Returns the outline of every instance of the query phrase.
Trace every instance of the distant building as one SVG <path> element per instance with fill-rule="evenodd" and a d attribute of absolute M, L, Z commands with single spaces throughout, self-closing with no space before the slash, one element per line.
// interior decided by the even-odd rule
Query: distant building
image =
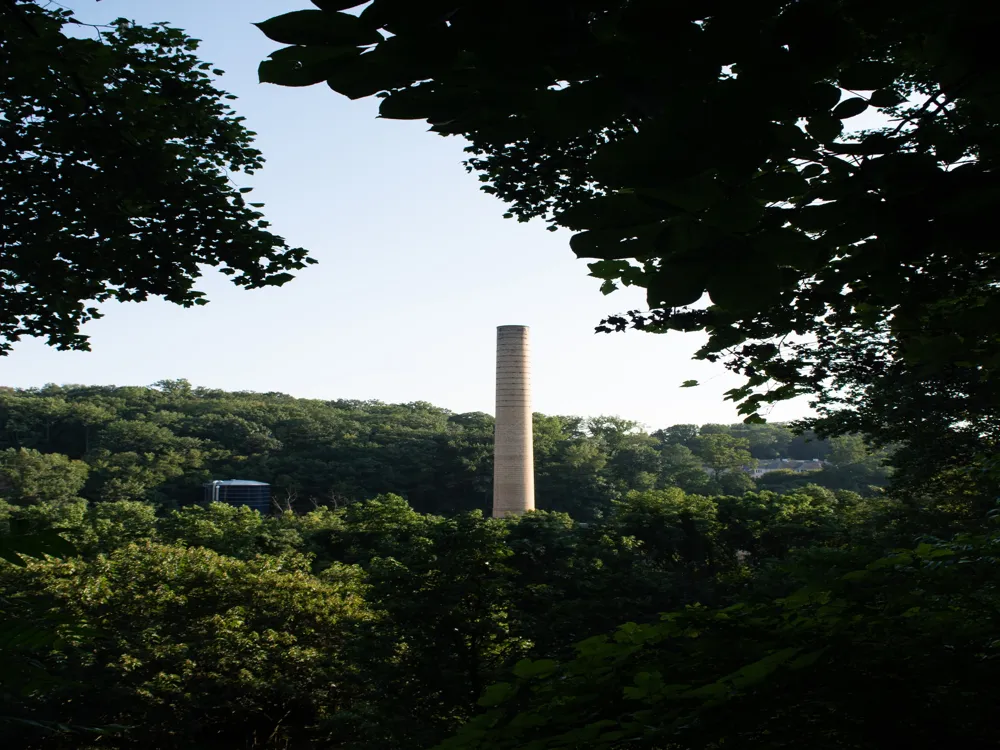
<path fill-rule="evenodd" d="M 756 466 L 745 466 L 740 468 L 755 479 L 773 471 L 784 470 L 792 471 L 796 473 L 803 473 L 821 470 L 828 464 L 820 459 L 802 460 L 797 460 L 786 458 L 759 460 Z"/>
<path fill-rule="evenodd" d="M 237 480 L 218 480 L 204 484 L 204 503 L 219 502 L 235 506 L 245 506 L 258 511 L 263 515 L 267 515 L 270 511 L 270 485 L 266 483 L 252 480 Z"/>

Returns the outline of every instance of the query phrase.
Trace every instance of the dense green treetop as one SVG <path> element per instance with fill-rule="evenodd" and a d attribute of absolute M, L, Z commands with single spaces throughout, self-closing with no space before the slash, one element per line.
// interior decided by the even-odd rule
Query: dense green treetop
<path fill-rule="evenodd" d="M 614 633 L 581 641 L 571 659 L 524 660 L 513 667 L 509 678 L 490 687 L 479 700 L 484 713 L 467 723 L 456 737 L 440 745 L 440 750 L 595 748 L 606 750 L 676 747 L 707 750 L 730 744 L 758 750 L 801 747 L 805 736 L 811 747 L 873 749 L 897 745 L 928 750 L 944 745 L 985 748 L 996 744 L 996 732 L 987 720 L 990 685 L 996 678 L 996 532 L 945 543 L 922 543 L 852 569 L 849 556 L 816 554 L 805 575 L 794 576 L 802 586 L 785 596 L 724 607 L 691 607 L 664 614 L 658 622 L 626 623 Z"/>
<path fill-rule="evenodd" d="M 0 681 L 5 697 L 0 726 L 16 746 L 44 750 L 90 747 L 340 748 L 351 749 L 432 747 L 478 713 L 478 701 L 524 659 L 573 658 L 575 642 L 616 629 L 624 621 L 656 623 L 660 612 L 699 603 L 712 607 L 731 604 L 759 574 L 768 591 L 789 592 L 788 576 L 779 568 L 805 548 L 841 554 L 870 538 L 871 520 L 892 521 L 885 503 L 811 487 L 786 495 L 764 492 L 735 497 L 691 496 L 676 488 L 626 492 L 599 520 L 578 525 L 567 514 L 540 512 L 507 519 L 487 519 L 478 511 L 445 517 L 418 513 L 397 495 L 384 495 L 346 506 L 263 517 L 255 511 L 216 503 L 157 513 L 151 504 L 132 501 L 41 503 L 26 506 L 0 505 L 0 544 L 25 538 L 9 535 L 6 523 L 28 524 L 35 535 L 58 530 L 72 547 L 27 550 L 19 564 L 0 563 Z"/>
<path fill-rule="evenodd" d="M 710 468 L 717 473 L 727 470 L 732 470 L 755 463 L 751 455 L 749 441 L 744 438 L 734 437 L 725 433 L 710 432 L 701 435 L 694 440 L 693 450 L 705 463 Z"/>
<path fill-rule="evenodd" d="M 35 450 L 8 448 L 0 453 L 0 496 L 15 504 L 26 505 L 45 503 L 59 503 L 76 498 L 87 481 L 89 467 L 82 461 L 69 459 L 65 456 L 56 453 L 42 454 Z"/>
<path fill-rule="evenodd" d="M 61 349 L 87 349 L 87 338 L 78 332 L 81 324 L 100 315 L 93 303 L 109 300 L 140 301 L 155 295 L 185 306 L 206 303 L 194 286 L 205 266 L 218 267 L 238 285 L 249 288 L 286 283 L 292 272 L 314 261 L 270 231 L 257 203 L 247 203 L 249 187 L 240 188 L 230 175 L 252 174 L 264 164 L 260 152 L 252 146 L 253 135 L 228 104 L 234 97 L 216 88 L 212 79 L 223 72 L 196 57 L 198 41 L 165 24 L 141 26 L 124 19 L 88 30 L 63 6 L 29 0 L 4 0 L 0 5 L 0 172 L 0 199 L 4 204 L 0 233 L 0 355 L 23 335 L 40 336 Z"/>

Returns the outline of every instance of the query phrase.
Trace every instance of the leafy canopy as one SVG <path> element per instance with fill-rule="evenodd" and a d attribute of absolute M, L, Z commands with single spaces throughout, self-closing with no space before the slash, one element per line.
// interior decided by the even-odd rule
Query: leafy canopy
<path fill-rule="evenodd" d="M 426 120 L 436 133 L 468 139 L 469 166 L 521 221 L 540 216 L 575 233 L 570 246 L 609 292 L 621 284 L 645 288 L 649 311 L 609 317 L 598 329 L 703 330 L 710 336 L 698 356 L 727 362 L 747 383 L 727 394 L 752 421 L 763 404 L 811 392 L 826 411 L 820 426 L 830 431 L 859 430 L 886 442 L 912 442 L 911 472 L 988 453 L 997 440 L 995 390 L 988 385 L 1000 359 L 1000 342 L 993 324 L 1000 306 L 1000 257 L 989 237 L 999 188 L 994 166 L 1000 150 L 1000 87 L 992 60 L 997 7 L 958 2 L 882 0 L 556 0 L 547 3 L 420 0 L 375 0 L 356 16 L 338 11 L 350 3 L 315 2 L 319 9 L 296 11 L 259 24 L 266 35 L 286 45 L 260 66 L 261 79 L 288 86 L 324 82 L 351 99 L 379 95 L 381 117 Z M 954 439 L 947 452 L 939 448 L 942 433 Z M 854 122 L 886 123 L 865 130 Z"/>
<path fill-rule="evenodd" d="M 258 204 L 247 203 L 244 195 L 252 189 L 235 187 L 229 173 L 254 173 L 264 162 L 252 144 L 253 135 L 227 104 L 234 97 L 214 88 L 211 76 L 223 73 L 195 57 L 198 41 L 162 23 L 144 27 L 120 18 L 90 38 L 69 31 L 82 28 L 71 11 L 24 0 L 10 0 L 0 5 L 0 26 L 4 40 L 0 55 L 0 193 L 4 208 L 0 234 L 0 355 L 22 336 L 43 336 L 60 349 L 88 349 L 79 327 L 101 313 L 92 304 L 109 300 L 141 301 L 155 295 L 184 306 L 206 303 L 193 286 L 205 266 L 220 267 L 237 285 L 252 288 L 286 283 L 293 271 L 315 261 L 268 230 Z"/>
<path fill-rule="evenodd" d="M 979 698 L 996 677 L 995 551 L 996 533 L 961 537 L 950 543 L 931 541 L 882 557 L 861 568 L 843 570 L 845 559 L 827 558 L 825 571 L 782 598 L 715 608 L 693 606 L 663 615 L 659 622 L 626 623 L 609 636 L 599 635 L 579 642 L 572 659 L 524 661 L 514 666 L 511 679 L 491 685 L 479 699 L 484 711 L 438 747 L 442 750 L 496 750 L 520 748 L 716 748 L 729 745 L 764 750 L 800 747 L 804 736 L 817 748 L 879 748 L 899 743 L 916 749 L 946 746 L 987 747 L 996 742 L 992 726 L 982 718 L 988 705 Z"/>

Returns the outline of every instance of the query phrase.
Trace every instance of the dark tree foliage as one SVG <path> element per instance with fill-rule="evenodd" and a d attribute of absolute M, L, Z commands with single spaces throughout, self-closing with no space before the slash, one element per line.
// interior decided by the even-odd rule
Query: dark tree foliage
<path fill-rule="evenodd" d="M 252 174 L 264 164 L 250 133 L 228 104 L 233 97 L 213 86 L 213 76 L 223 73 L 195 56 L 199 42 L 164 24 L 140 26 L 121 18 L 86 35 L 71 11 L 29 0 L 4 0 L 0 5 L 0 191 L 0 355 L 22 336 L 39 336 L 61 349 L 88 349 L 80 325 L 101 315 L 93 304 L 109 300 L 140 301 L 156 295 L 183 306 L 205 304 L 204 295 L 193 288 L 204 266 L 218 267 L 239 286 L 250 288 L 283 284 L 313 259 L 268 230 L 268 222 L 230 177 L 231 173 Z"/>
<path fill-rule="evenodd" d="M 466 724 L 456 737 L 438 746 L 442 750 L 493 750 L 576 748 L 627 750 L 642 748 L 712 749 L 730 745 L 757 750 L 800 748 L 806 737 L 810 747 L 868 750 L 899 746 L 925 750 L 946 746 L 986 749 L 996 745 L 999 733 L 989 720 L 991 683 L 997 678 L 996 640 L 997 534 L 958 538 L 954 543 L 926 542 L 853 569 L 846 557 L 816 554 L 810 574 L 799 578 L 801 587 L 778 599 L 746 600 L 728 608 L 691 607 L 671 612 L 654 623 L 627 623 L 610 635 L 580 641 L 571 659 L 521 661 L 507 680 L 493 685 L 481 698 L 482 714 Z"/>
<path fill-rule="evenodd" d="M 287 85 L 326 84 L 351 98 L 379 95 L 381 117 L 426 120 L 434 132 L 470 140 L 468 165 L 522 221 L 538 215 L 575 232 L 570 244 L 608 291 L 620 284 L 644 287 L 650 310 L 611 317 L 598 329 L 703 330 L 710 336 L 698 357 L 724 361 L 747 379 L 728 395 L 752 421 L 763 404 L 807 393 L 817 397 L 822 415 L 813 425 L 827 432 L 862 431 L 884 444 L 904 444 L 902 478 L 916 484 L 957 467 L 983 464 L 1000 439 L 996 377 L 1000 346 L 994 322 L 1000 309 L 1000 258 L 990 237 L 997 200 L 996 158 L 1000 152 L 1000 87 L 993 62 L 998 8 L 977 3 L 895 0 L 558 0 L 546 3 L 445 0 L 374 0 L 356 16 L 338 11 L 355 3 L 321 3 L 259 24 L 267 36 L 286 45 L 260 66 L 261 80 Z M 851 126 L 862 113 L 878 115 L 868 129 Z"/>

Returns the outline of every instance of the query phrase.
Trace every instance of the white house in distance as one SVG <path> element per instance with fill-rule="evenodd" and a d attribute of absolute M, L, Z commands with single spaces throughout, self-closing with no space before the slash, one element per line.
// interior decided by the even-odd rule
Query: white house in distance
<path fill-rule="evenodd" d="M 820 470 L 824 468 L 827 462 L 818 459 L 804 460 L 797 460 L 785 458 L 758 460 L 757 465 L 753 467 L 747 466 L 741 467 L 744 472 L 755 478 L 774 471 L 783 470 L 789 470 L 798 473 L 802 473 Z"/>

